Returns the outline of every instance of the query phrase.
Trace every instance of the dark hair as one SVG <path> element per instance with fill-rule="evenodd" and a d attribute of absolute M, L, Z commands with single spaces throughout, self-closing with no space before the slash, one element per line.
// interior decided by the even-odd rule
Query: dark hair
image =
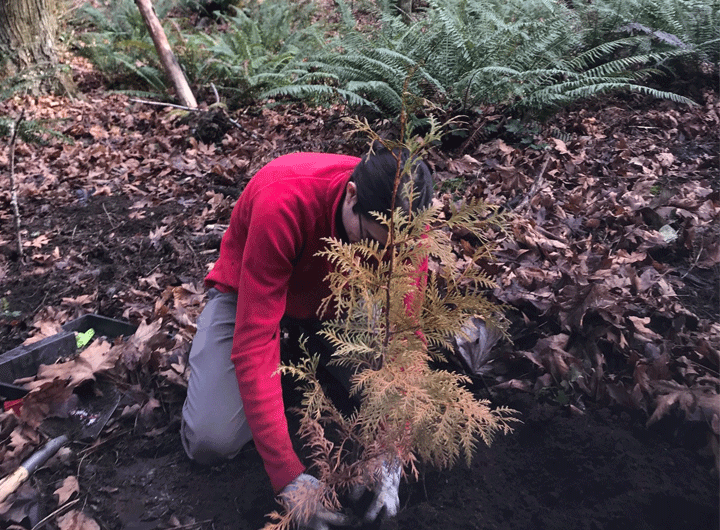
<path fill-rule="evenodd" d="M 392 205 L 392 196 L 397 168 L 397 157 L 400 157 L 400 167 L 403 168 L 409 157 L 409 150 L 396 148 L 391 151 L 378 141 L 374 141 L 368 153 L 362 157 L 360 164 L 355 167 L 350 180 L 356 183 L 357 189 L 357 202 L 352 211 L 367 216 L 371 212 L 378 212 L 389 215 Z M 409 198 L 406 193 L 406 185 L 412 177 L 412 191 L 414 198 L 412 206 L 413 212 L 429 206 L 433 193 L 433 184 L 430 170 L 426 163 L 418 158 L 412 158 L 410 172 L 402 177 L 395 202 L 395 207 L 401 207 L 406 213 L 410 212 Z"/>

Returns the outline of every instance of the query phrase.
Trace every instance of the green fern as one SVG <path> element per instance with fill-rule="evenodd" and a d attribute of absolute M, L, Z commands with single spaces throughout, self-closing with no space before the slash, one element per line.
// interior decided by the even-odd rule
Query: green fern
<path fill-rule="evenodd" d="M 104 76 L 109 84 L 114 87 L 150 88 L 152 95 L 157 97 L 165 91 L 168 85 L 154 47 L 138 9 L 133 0 L 120 0 L 105 8 L 98 8 L 86 3 L 79 8 L 73 24 L 90 29 L 80 34 L 80 42 L 77 46 L 77 51 L 91 61 Z M 154 9 L 162 20 L 172 6 L 171 0 L 162 0 L 154 3 Z"/>
<path fill-rule="evenodd" d="M 690 101 L 665 91 L 643 88 L 656 75 L 689 67 L 717 68 L 720 57 L 720 0 L 598 0 L 574 3 L 572 8 L 557 0 L 428 0 L 428 8 L 413 25 L 399 17 L 392 1 L 377 2 L 381 27 L 371 34 L 358 27 L 347 0 L 338 0 L 341 19 L 338 38 L 325 42 L 321 27 L 307 26 L 315 3 L 305 2 L 247 0 L 233 15 L 225 16 L 227 31 L 200 32 L 167 25 L 166 33 L 193 87 L 214 85 L 230 97 L 247 102 L 256 98 L 303 98 L 317 102 L 341 101 L 396 117 L 405 91 L 460 112 L 484 103 L 509 104 L 521 111 L 542 113 L 579 98 L 611 91 L 634 91 L 685 103 Z M 113 85 L 165 93 L 167 83 L 141 19 L 132 0 L 119 0 L 107 11 L 84 6 L 83 23 L 96 29 L 83 37 L 82 53 L 90 57 Z M 172 1 L 166 0 L 155 5 L 161 17 Z"/>
<path fill-rule="evenodd" d="M 351 91 L 336 87 L 329 86 L 324 84 L 296 84 L 275 88 L 265 92 L 260 96 L 266 99 L 274 99 L 287 97 L 297 99 L 310 100 L 317 104 L 333 102 L 339 99 L 343 99 L 353 106 L 360 107 L 366 106 L 375 110 L 379 110 L 375 103 Z"/>
<path fill-rule="evenodd" d="M 198 67 L 189 75 L 197 84 L 204 85 L 214 83 L 221 89 L 235 94 L 235 99 L 250 100 L 256 98 L 261 91 L 296 82 L 309 73 L 306 65 L 295 59 L 303 49 L 316 49 L 321 41 L 318 29 L 300 23 L 310 17 L 313 7 L 308 4 L 292 4 L 286 1 L 254 3 L 245 10 L 236 9 L 235 14 L 224 19 L 228 24 L 228 30 L 222 33 L 209 35 L 201 34 L 190 37 L 186 48 L 201 54 L 202 60 L 197 60 L 187 66 L 188 71 L 193 68 L 193 64 Z"/>
<path fill-rule="evenodd" d="M 692 58 L 717 63 L 720 58 L 720 44 L 717 39 L 720 34 L 720 2 L 716 0 L 605 0 L 591 4 L 582 3 L 577 9 L 580 17 L 590 26 L 591 21 L 595 21 L 595 40 L 590 44 L 597 45 L 597 40 L 611 34 L 642 33 L 656 37 L 656 46 L 674 48 L 680 44 L 689 51 L 684 59 Z"/>
<path fill-rule="evenodd" d="M 53 122 L 45 120 L 24 120 L 20 122 L 17 131 L 17 137 L 26 143 L 30 143 L 42 145 L 47 145 L 49 138 L 55 138 L 72 145 L 73 139 L 56 131 L 52 128 Z M 0 137 L 10 137 L 16 121 L 6 116 L 0 116 Z"/>
<path fill-rule="evenodd" d="M 249 1 L 244 3 L 244 9 L 234 8 L 234 14 L 221 17 L 228 29 L 205 33 L 191 28 L 180 29 L 184 22 L 177 18 L 172 21 L 165 17 L 173 2 L 168 0 L 154 4 L 170 44 L 178 59 L 190 84 L 198 91 L 213 84 L 233 99 L 247 101 L 255 98 L 260 91 L 281 84 L 296 82 L 301 67 L 293 64 L 295 57 L 304 50 L 317 50 L 322 39 L 318 29 L 308 25 L 314 5 L 307 2 L 293 3 L 288 0 L 272 2 Z M 81 36 L 80 53 L 88 57 L 105 76 L 112 86 L 154 92 L 156 97 L 164 97 L 169 85 L 139 13 L 132 0 L 120 0 L 104 10 L 87 6 L 82 9 L 77 23 L 93 28 Z"/>
<path fill-rule="evenodd" d="M 311 56 L 320 79 L 332 85 L 334 94 L 345 97 L 348 103 L 372 101 L 376 108 L 389 115 L 397 115 L 404 89 L 438 103 L 462 109 L 483 103 L 507 103 L 523 111 L 540 112 L 586 97 L 612 91 L 633 91 L 686 103 L 691 100 L 668 92 L 647 88 L 643 83 L 661 70 L 672 67 L 672 61 L 702 54 L 710 57 L 718 39 L 708 39 L 699 44 L 690 37 L 690 27 L 697 35 L 702 24 L 716 25 L 718 0 L 705 3 L 694 0 L 661 0 L 665 7 L 659 14 L 652 11 L 654 1 L 632 0 L 620 8 L 617 0 L 599 0 L 569 8 L 564 3 L 547 0 L 428 0 L 429 7 L 422 19 L 409 26 L 388 7 L 380 14 L 382 28 L 370 37 L 348 26 L 343 36 L 331 44 L 331 51 Z M 652 31 L 631 35 L 619 30 L 632 21 L 633 14 L 640 20 L 655 24 Z M 293 93 L 312 97 L 329 92 L 303 80 L 303 89 Z M 691 9 L 692 15 L 686 20 L 680 16 L 684 9 Z M 264 95 L 276 95 L 293 91 L 277 89 Z"/>

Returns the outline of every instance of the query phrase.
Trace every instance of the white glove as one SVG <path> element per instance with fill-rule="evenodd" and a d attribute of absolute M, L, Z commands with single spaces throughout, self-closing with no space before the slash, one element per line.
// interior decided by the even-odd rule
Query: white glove
<path fill-rule="evenodd" d="M 399 486 L 402 473 L 402 464 L 397 458 L 393 457 L 388 459 L 384 459 L 380 467 L 376 472 L 374 484 L 370 488 L 374 496 L 364 516 L 365 521 L 370 522 L 375 521 L 384 508 L 386 517 L 393 517 L 398 514 L 399 504 Z M 359 499 L 362 494 L 362 488 L 357 488 L 354 493 L 355 500 Z"/>
<path fill-rule="evenodd" d="M 324 486 L 319 480 L 309 474 L 303 473 L 298 476 L 278 494 L 286 508 L 300 528 L 311 530 L 329 530 L 330 526 L 348 526 L 351 522 L 350 518 L 340 513 L 328 510 L 322 503 L 323 491 Z"/>

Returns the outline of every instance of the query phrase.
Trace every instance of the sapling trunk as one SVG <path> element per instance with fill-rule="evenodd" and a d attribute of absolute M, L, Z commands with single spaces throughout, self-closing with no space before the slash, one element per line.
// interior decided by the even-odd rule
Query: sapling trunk
<path fill-rule="evenodd" d="M 395 237 L 395 229 L 394 216 L 390 216 L 390 220 L 388 238 L 388 247 L 390 251 L 390 257 L 389 270 L 386 294 L 386 307 L 390 308 L 391 286 L 391 281 L 394 270 L 395 252 L 394 253 Z M 402 157 L 398 154 L 396 157 L 396 171 L 391 204 L 391 211 L 395 211 L 397 193 L 402 175 Z M 387 352 L 390 339 L 390 316 L 389 311 L 385 311 L 385 327 L 386 331 L 383 346 L 384 352 Z"/>

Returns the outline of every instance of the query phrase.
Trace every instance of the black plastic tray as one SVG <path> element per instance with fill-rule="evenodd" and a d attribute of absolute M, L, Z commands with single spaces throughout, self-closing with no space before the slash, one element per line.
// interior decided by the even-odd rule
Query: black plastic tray
<path fill-rule="evenodd" d="M 52 364 L 59 358 L 74 355 L 77 351 L 75 332 L 81 333 L 93 328 L 96 336 L 103 336 L 111 339 L 121 336 L 128 336 L 133 335 L 137 327 L 127 322 L 94 314 L 88 314 L 68 322 L 62 326 L 63 331 L 32 344 L 24 346 L 20 346 L 0 355 L 0 397 L 7 399 L 19 399 L 28 392 L 22 388 L 12 384 L 16 379 L 32 376 L 36 374 L 41 364 Z"/>

